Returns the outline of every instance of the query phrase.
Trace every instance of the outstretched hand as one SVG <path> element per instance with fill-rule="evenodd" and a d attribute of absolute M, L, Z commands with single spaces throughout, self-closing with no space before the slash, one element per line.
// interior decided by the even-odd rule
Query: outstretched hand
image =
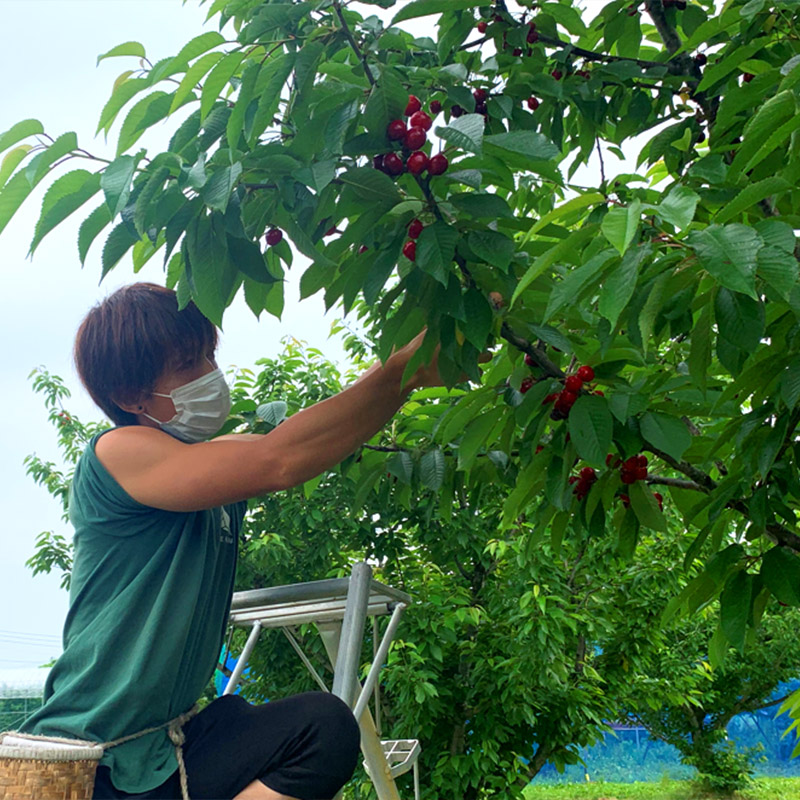
<path fill-rule="evenodd" d="M 421 365 L 405 385 L 405 389 L 413 389 L 443 386 L 444 382 L 439 372 L 438 361 L 441 346 L 437 344 L 429 363 Z M 405 365 L 422 345 L 427 332 L 426 328 L 421 332 L 410 342 L 394 354 Z M 480 355 L 479 362 L 484 363 L 490 360 L 492 356 L 488 351 Z M 467 381 L 469 377 L 464 373 L 460 380 Z"/>

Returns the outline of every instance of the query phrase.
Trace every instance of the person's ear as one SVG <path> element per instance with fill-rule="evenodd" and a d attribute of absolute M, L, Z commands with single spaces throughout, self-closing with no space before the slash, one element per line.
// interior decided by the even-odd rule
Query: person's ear
<path fill-rule="evenodd" d="M 130 414 L 136 415 L 144 413 L 145 409 L 142 398 L 139 398 L 139 400 L 135 402 L 129 403 L 120 402 L 115 400 L 115 404 L 122 410 Z"/>

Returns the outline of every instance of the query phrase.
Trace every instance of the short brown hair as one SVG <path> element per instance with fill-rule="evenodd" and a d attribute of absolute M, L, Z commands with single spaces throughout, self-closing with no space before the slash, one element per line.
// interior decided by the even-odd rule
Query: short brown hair
<path fill-rule="evenodd" d="M 117 403 L 133 404 L 152 394 L 159 379 L 169 371 L 195 364 L 215 351 L 218 339 L 216 327 L 205 318 L 192 302 L 180 311 L 175 292 L 159 285 L 142 282 L 122 287 L 89 311 L 78 330 L 74 351 L 75 362 L 81 380 L 94 401 L 115 424 L 120 425 L 137 424 L 136 416 L 123 410 Z"/>

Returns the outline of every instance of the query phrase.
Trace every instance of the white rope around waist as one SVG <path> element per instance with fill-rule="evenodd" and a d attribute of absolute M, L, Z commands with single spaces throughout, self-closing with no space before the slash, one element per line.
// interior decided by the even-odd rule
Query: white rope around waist
<path fill-rule="evenodd" d="M 182 727 L 186 722 L 198 713 L 199 709 L 196 705 L 188 711 L 163 724 L 128 735 L 109 742 L 101 743 L 84 740 L 22 733 L 15 731 L 0 732 L 0 757 L 15 758 L 25 758 L 46 761 L 85 760 L 99 760 L 107 749 L 158 731 L 167 729 L 167 733 L 174 747 L 179 769 L 181 789 L 183 800 L 189 800 L 187 775 L 183 756 L 182 745 L 186 742 Z"/>

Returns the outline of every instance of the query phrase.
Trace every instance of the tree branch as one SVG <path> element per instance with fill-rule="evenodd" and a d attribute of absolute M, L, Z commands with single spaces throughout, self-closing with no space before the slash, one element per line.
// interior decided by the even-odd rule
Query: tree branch
<path fill-rule="evenodd" d="M 339 0 L 333 0 L 333 5 L 335 9 L 343 30 L 353 50 L 361 63 L 367 78 L 371 86 L 375 86 L 375 80 L 372 74 L 365 57 L 358 44 L 355 40 L 344 17 L 340 2 Z"/>

